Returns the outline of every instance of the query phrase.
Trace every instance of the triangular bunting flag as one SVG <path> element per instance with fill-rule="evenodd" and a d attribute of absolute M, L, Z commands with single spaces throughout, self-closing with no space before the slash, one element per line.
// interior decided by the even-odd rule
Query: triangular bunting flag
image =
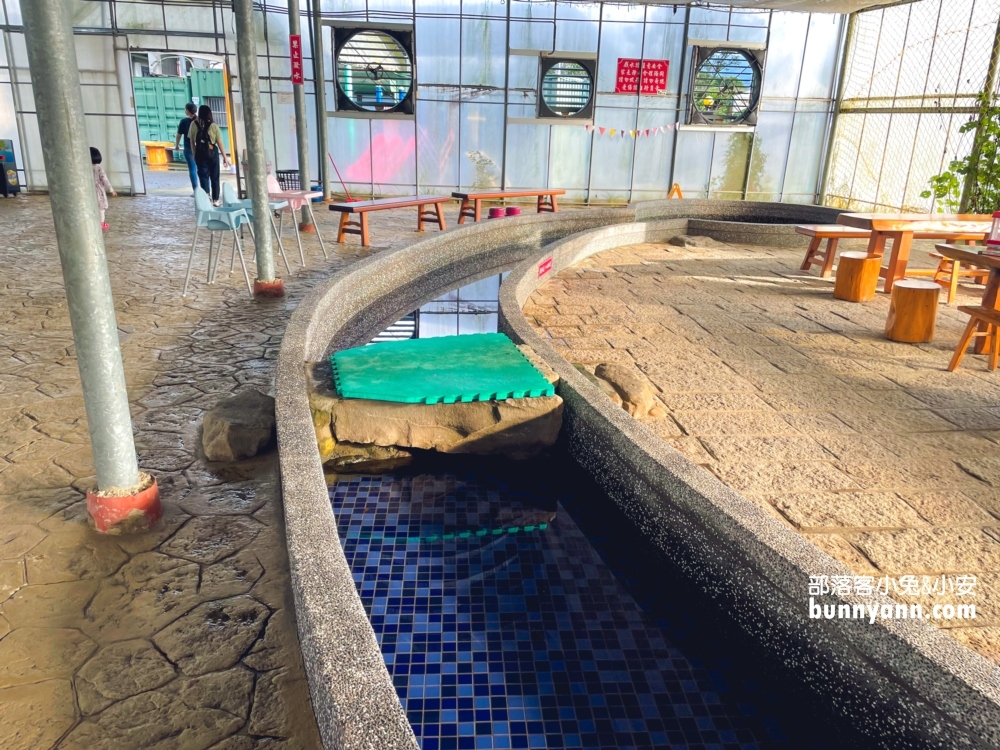
<path fill-rule="evenodd" d="M 651 130 L 647 129 L 644 132 L 645 136 L 648 137 L 649 137 L 650 131 Z"/>
<path fill-rule="evenodd" d="M 635 138 L 636 136 L 636 130 L 631 130 L 629 131 L 630 137 Z"/>
<path fill-rule="evenodd" d="M 604 128 L 598 128 L 597 130 L 599 131 L 601 135 L 604 135 Z"/>
<path fill-rule="evenodd" d="M 617 131 L 615 130 L 617 129 L 610 129 L 608 132 L 611 137 L 614 137 Z M 602 135 L 603 133 L 603 128 L 602 130 Z"/>

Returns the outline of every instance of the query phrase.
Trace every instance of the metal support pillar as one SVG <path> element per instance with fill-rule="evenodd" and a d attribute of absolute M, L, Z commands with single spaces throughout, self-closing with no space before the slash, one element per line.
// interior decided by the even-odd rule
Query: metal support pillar
<path fill-rule="evenodd" d="M 293 84 L 294 109 L 295 117 L 297 153 L 299 168 L 300 190 L 310 190 L 308 138 L 308 131 L 306 113 L 305 93 L 303 84 Z M 289 24 L 289 34 L 295 36 L 301 36 L 300 11 L 300 5 L 299 0 L 288 0 Z M 300 230 L 312 231 L 312 220 L 307 206 L 303 206 L 301 211 Z"/>
<path fill-rule="evenodd" d="M 255 290 L 258 294 L 265 288 L 274 286 L 276 281 L 271 230 L 269 219 L 269 201 L 266 180 L 266 160 L 262 113 L 260 101 L 260 87 L 257 62 L 256 35 L 253 22 L 253 0 L 234 0 L 233 5 L 235 15 L 240 86 L 244 112 L 248 171 L 247 178 L 248 195 L 251 199 L 254 215 L 255 245 L 257 272 Z"/>
<path fill-rule="evenodd" d="M 858 16 L 857 12 L 849 15 L 847 27 L 842 39 L 837 82 L 837 91 L 830 123 L 827 133 L 825 144 L 825 151 L 819 187 L 819 205 L 825 205 L 828 194 L 828 183 L 834 155 L 834 149 L 838 130 L 839 120 L 845 92 L 850 52 L 850 46 L 854 37 Z"/>
<path fill-rule="evenodd" d="M 328 161 L 327 108 L 326 101 L 323 29 L 321 10 L 321 0 L 309 0 L 312 13 L 313 45 L 313 52 L 315 87 L 315 101 L 317 113 L 317 137 L 320 184 L 325 202 L 331 200 L 331 188 Z"/>
<path fill-rule="evenodd" d="M 139 474 L 113 301 L 93 179 L 71 20 L 65 0 L 31 0 L 22 7 L 28 57 L 50 198 L 99 490 L 133 490 L 139 486 Z"/>

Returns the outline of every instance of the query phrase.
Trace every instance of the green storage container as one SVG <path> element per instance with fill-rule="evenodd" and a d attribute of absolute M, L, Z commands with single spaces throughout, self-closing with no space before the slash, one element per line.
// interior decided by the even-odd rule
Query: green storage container
<path fill-rule="evenodd" d="M 185 115 L 184 106 L 190 99 L 187 79 L 176 77 L 147 77 L 133 79 L 133 86 L 140 141 L 173 141 L 178 124 Z"/>

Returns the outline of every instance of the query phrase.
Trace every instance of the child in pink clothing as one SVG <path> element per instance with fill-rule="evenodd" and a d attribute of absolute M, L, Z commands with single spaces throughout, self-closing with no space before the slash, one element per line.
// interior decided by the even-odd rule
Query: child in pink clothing
<path fill-rule="evenodd" d="M 94 182 L 98 203 L 101 225 L 102 230 L 109 230 L 109 225 L 105 220 L 106 211 L 108 207 L 107 193 L 109 192 L 113 197 L 117 197 L 117 194 L 110 183 L 105 172 L 101 166 L 102 158 L 100 151 L 96 148 L 90 146 Z"/>

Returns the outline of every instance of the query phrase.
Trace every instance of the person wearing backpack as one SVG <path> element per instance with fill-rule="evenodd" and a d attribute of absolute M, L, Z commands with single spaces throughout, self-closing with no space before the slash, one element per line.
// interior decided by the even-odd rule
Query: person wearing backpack
<path fill-rule="evenodd" d="M 221 141 L 221 131 L 214 121 L 211 109 L 206 105 L 201 105 L 198 110 L 196 119 L 192 122 L 188 134 L 189 142 L 193 144 L 193 150 L 201 188 L 210 194 L 214 204 L 219 206 L 220 186 L 220 154 L 224 168 L 229 168 L 229 160 Z"/>
<path fill-rule="evenodd" d="M 182 137 L 184 142 L 183 153 L 189 171 L 189 175 L 193 190 L 199 186 L 199 181 L 196 162 L 194 158 L 192 141 L 187 137 L 190 130 L 191 124 L 195 121 L 197 113 L 197 108 L 194 103 L 188 102 L 185 106 L 185 116 L 180 122 L 175 137 L 174 149 L 179 150 Z"/>

